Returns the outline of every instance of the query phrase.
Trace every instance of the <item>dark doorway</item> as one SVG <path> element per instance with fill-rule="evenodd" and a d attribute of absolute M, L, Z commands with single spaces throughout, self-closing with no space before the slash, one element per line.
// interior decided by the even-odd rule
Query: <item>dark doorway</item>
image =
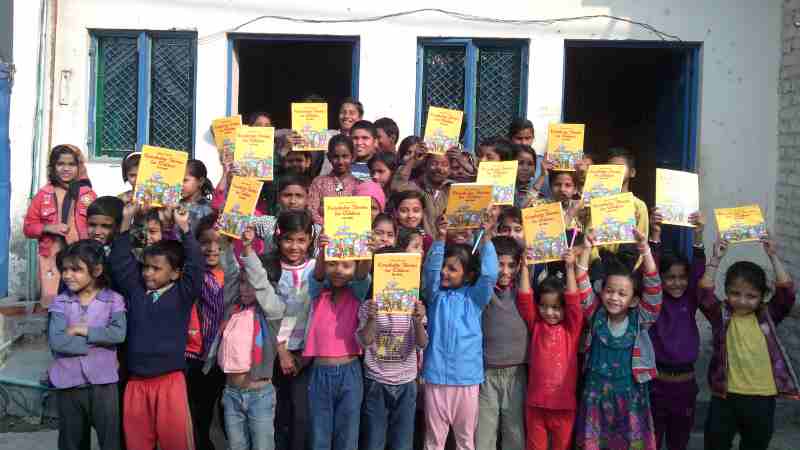
<path fill-rule="evenodd" d="M 262 38 L 248 37 L 234 40 L 234 70 L 238 76 L 238 82 L 231 93 L 235 102 L 232 109 L 245 117 L 252 112 L 263 111 L 272 114 L 273 124 L 278 128 L 290 128 L 290 104 L 314 96 L 329 104 L 329 127 L 337 128 L 338 108 L 344 98 L 357 95 L 358 49 L 358 38 L 289 38 Z"/>
<path fill-rule="evenodd" d="M 632 191 L 651 207 L 655 202 L 655 171 L 656 167 L 680 170 L 695 171 L 695 165 L 698 107 L 699 55 L 700 44 L 694 43 L 630 42 L 600 41 L 567 41 L 565 51 L 565 73 L 563 122 L 586 123 L 585 149 L 598 161 L 603 161 L 607 150 L 612 147 L 626 147 L 636 155 L 637 175 L 631 186 Z M 686 236 L 679 229 L 665 230 L 665 238 L 671 245 L 686 246 Z"/>

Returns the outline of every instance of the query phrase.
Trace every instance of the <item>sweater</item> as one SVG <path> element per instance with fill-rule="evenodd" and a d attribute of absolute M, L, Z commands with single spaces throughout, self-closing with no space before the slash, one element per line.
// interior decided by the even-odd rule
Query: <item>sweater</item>
<path fill-rule="evenodd" d="M 204 261 L 201 255 L 199 245 L 191 233 L 181 233 L 181 241 L 185 255 L 185 261 L 180 278 L 154 301 L 152 295 L 147 292 L 141 273 L 141 266 L 134 258 L 129 232 L 124 232 L 114 240 L 110 257 L 112 277 L 121 294 L 128 300 L 128 329 L 126 354 L 128 367 L 131 374 L 143 377 L 153 377 L 185 368 L 184 352 L 187 344 L 187 330 L 192 305 L 200 295 L 203 282 Z"/>
<path fill-rule="evenodd" d="M 483 348 L 486 367 L 505 367 L 523 364 L 527 362 L 529 334 L 527 326 L 516 303 L 517 288 L 510 288 L 502 291 L 496 288 L 491 300 L 482 314 Z"/>

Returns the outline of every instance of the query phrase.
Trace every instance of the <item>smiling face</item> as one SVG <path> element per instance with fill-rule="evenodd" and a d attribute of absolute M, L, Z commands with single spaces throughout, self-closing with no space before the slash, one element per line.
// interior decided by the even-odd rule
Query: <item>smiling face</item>
<path fill-rule="evenodd" d="M 180 270 L 173 268 L 166 256 L 162 255 L 147 255 L 144 259 L 144 264 L 142 268 L 142 276 L 147 290 L 155 290 L 160 289 L 177 280 L 181 274 Z"/>
<path fill-rule="evenodd" d="M 358 121 L 362 119 L 356 106 L 356 105 L 349 103 L 343 103 L 340 109 L 339 116 L 340 131 L 345 134 L 348 134 L 353 125 Z"/>
<path fill-rule="evenodd" d="M 441 275 L 441 287 L 455 289 L 460 287 L 464 284 L 465 278 L 465 270 L 459 258 L 455 256 L 451 256 L 446 258 L 443 265 Z"/>
<path fill-rule="evenodd" d="M 554 292 L 549 292 L 542 295 L 539 300 L 539 304 L 537 305 L 539 314 L 546 323 L 550 325 L 555 325 L 561 322 L 564 317 L 564 306 L 559 294 Z"/>
<path fill-rule="evenodd" d="M 444 155 L 429 155 L 427 159 L 427 168 L 425 172 L 429 182 L 435 186 L 438 186 L 444 183 L 448 178 L 450 174 L 450 166 L 448 158 Z"/>
<path fill-rule="evenodd" d="M 520 268 L 519 263 L 512 255 L 500 255 L 498 258 L 498 268 L 499 270 L 497 282 L 498 287 L 505 289 L 511 286 L 516 279 Z"/>
<path fill-rule="evenodd" d="M 344 287 L 354 278 L 356 264 L 355 261 L 326 261 L 325 271 L 328 279 L 333 287 L 340 288 Z"/>
<path fill-rule="evenodd" d="M 678 299 L 682 297 L 688 288 L 689 280 L 689 275 L 687 266 L 685 264 L 675 263 L 665 272 L 661 274 L 663 282 L 664 292 L 674 299 Z"/>
<path fill-rule="evenodd" d="M 219 267 L 221 260 L 220 255 L 219 234 L 215 229 L 211 228 L 203 231 L 199 240 L 201 252 L 205 259 L 206 267 L 213 269 Z"/>
<path fill-rule="evenodd" d="M 343 144 L 339 144 L 334 147 L 333 152 L 328 152 L 328 158 L 332 166 L 332 173 L 337 176 L 341 176 L 350 173 L 353 160 L 353 155 L 347 145 Z"/>
<path fill-rule="evenodd" d="M 288 233 L 281 235 L 278 241 L 279 251 L 283 261 L 291 265 L 298 265 L 304 262 L 308 254 L 308 250 L 311 243 L 311 236 L 304 232 L 297 231 Z"/>
<path fill-rule="evenodd" d="M 386 133 L 384 129 L 380 128 L 377 129 L 378 139 L 377 143 L 379 150 L 384 151 L 394 152 L 395 150 L 396 142 Z"/>
<path fill-rule="evenodd" d="M 95 289 L 96 277 L 99 277 L 103 269 L 102 265 L 95 267 L 92 273 L 86 263 L 77 258 L 70 258 L 63 261 L 61 273 L 61 278 L 64 283 L 71 293 L 78 294 L 87 289 Z"/>
<path fill-rule="evenodd" d="M 634 296 L 634 286 L 630 277 L 621 275 L 609 275 L 606 280 L 601 295 L 601 299 L 606 310 L 610 318 L 615 319 L 619 319 L 625 316 L 630 308 L 636 305 L 636 300 Z"/>
<path fill-rule="evenodd" d="M 750 283 L 741 278 L 738 278 L 726 283 L 726 292 L 727 302 L 733 310 L 735 315 L 745 315 L 756 311 L 763 301 L 763 293 L 761 292 Z"/>
<path fill-rule="evenodd" d="M 526 145 L 528 146 L 532 145 L 534 139 L 534 135 L 533 130 L 529 128 L 524 129 L 520 130 L 511 137 L 511 143 L 516 144 Z"/>
<path fill-rule="evenodd" d="M 302 186 L 298 185 L 288 185 L 278 194 L 278 202 L 282 209 L 286 210 L 295 211 L 304 210 L 306 207 L 308 194 L 306 189 Z"/>
<path fill-rule="evenodd" d="M 113 218 L 109 216 L 96 214 L 88 217 L 87 221 L 88 225 L 88 234 L 89 238 L 101 243 L 101 244 L 105 245 L 109 244 L 116 230 L 116 224 Z"/>
<path fill-rule="evenodd" d="M 524 231 L 522 225 L 512 218 L 504 218 L 502 223 L 498 227 L 498 235 L 511 237 L 520 243 L 524 242 Z"/>
<path fill-rule="evenodd" d="M 391 171 L 387 165 L 381 161 L 376 161 L 371 164 L 370 175 L 373 181 L 378 184 L 384 189 L 388 187 L 391 180 L 392 175 Z"/>
<path fill-rule="evenodd" d="M 377 247 L 380 248 L 393 247 L 396 243 L 396 234 L 394 225 L 388 221 L 384 220 L 378 222 L 373 229 L 373 234 Z"/>
<path fill-rule="evenodd" d="M 67 185 L 76 179 L 78 174 L 78 162 L 76 156 L 71 153 L 61 153 L 55 163 L 55 174 L 60 183 L 64 185 Z"/>
<path fill-rule="evenodd" d="M 351 136 L 355 148 L 356 156 L 356 160 L 360 162 L 368 161 L 375 153 L 377 149 L 377 141 L 369 131 L 363 128 L 359 128 L 351 132 Z"/>
<path fill-rule="evenodd" d="M 423 206 L 420 200 L 415 198 L 402 200 L 396 210 L 395 217 L 399 225 L 406 228 L 417 228 L 422 224 L 423 218 Z"/>

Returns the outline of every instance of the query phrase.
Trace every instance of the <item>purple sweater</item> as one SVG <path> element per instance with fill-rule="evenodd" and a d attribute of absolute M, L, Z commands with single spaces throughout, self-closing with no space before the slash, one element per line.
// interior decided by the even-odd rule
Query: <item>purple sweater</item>
<path fill-rule="evenodd" d="M 688 287 L 680 298 L 673 298 L 664 287 L 660 316 L 649 331 L 659 369 L 667 372 L 676 371 L 680 369 L 689 370 L 695 363 L 698 357 L 700 338 L 696 320 L 696 313 L 699 306 L 697 286 L 704 273 L 706 258 L 703 249 L 694 248 L 693 260 L 690 270 Z M 651 243 L 653 254 L 660 266 L 661 252 L 661 244 Z"/>

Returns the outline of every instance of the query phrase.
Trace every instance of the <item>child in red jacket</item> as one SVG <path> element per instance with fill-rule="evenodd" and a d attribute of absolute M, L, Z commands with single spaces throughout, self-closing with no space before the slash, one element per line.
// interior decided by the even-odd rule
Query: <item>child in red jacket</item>
<path fill-rule="evenodd" d="M 584 319 L 581 302 L 588 292 L 579 292 L 575 274 L 576 250 L 569 249 L 563 254 L 566 270 L 566 290 L 562 279 L 555 277 L 548 277 L 537 286 L 537 304 L 535 305 L 527 266 L 523 265 L 518 296 L 518 307 L 520 314 L 527 324 L 531 333 L 529 349 L 528 382 L 526 405 L 527 450 L 548 448 L 548 434 L 552 443 L 552 450 L 565 450 L 569 447 L 576 413 L 576 384 L 578 372 L 578 350 Z"/>

